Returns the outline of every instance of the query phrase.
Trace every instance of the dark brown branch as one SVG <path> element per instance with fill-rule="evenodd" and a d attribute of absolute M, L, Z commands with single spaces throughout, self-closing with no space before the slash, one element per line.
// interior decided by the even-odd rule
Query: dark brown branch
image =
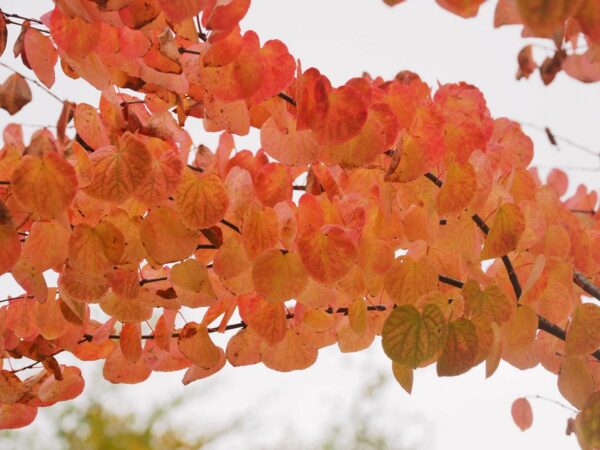
<path fill-rule="evenodd" d="M 39 19 L 25 17 L 18 14 L 12 13 L 8 13 L 0 9 L 0 14 L 2 14 L 6 17 L 14 18 L 35 23 L 42 25 L 43 25 L 43 21 L 42 23 Z"/>
<path fill-rule="evenodd" d="M 167 277 L 159 277 L 155 278 L 143 279 L 139 281 L 139 285 L 142 286 L 146 284 L 151 283 L 163 281 L 167 281 Z"/>
<path fill-rule="evenodd" d="M 304 191 L 306 190 L 306 186 L 298 185 L 293 185 L 293 190 Z"/>
<path fill-rule="evenodd" d="M 95 149 L 85 142 L 81 136 L 77 133 L 75 136 L 75 138 L 76 142 L 80 144 L 83 148 L 86 151 L 91 153 L 95 151 Z"/>
<path fill-rule="evenodd" d="M 293 106 L 296 106 L 296 101 L 285 93 L 278 93 L 277 96 Z"/>
<path fill-rule="evenodd" d="M 0 304 L 2 303 L 6 303 L 10 302 L 14 300 L 21 299 L 29 298 L 33 298 L 33 296 L 19 295 L 21 296 L 11 297 L 0 300 Z"/>
<path fill-rule="evenodd" d="M 591 282 L 585 275 L 578 271 L 574 271 L 573 280 L 575 284 L 588 294 L 598 300 L 600 300 L 600 288 Z"/>
<path fill-rule="evenodd" d="M 569 209 L 570 212 L 584 214 L 595 215 L 596 213 L 597 212 L 592 209 Z"/>
<path fill-rule="evenodd" d="M 438 278 L 439 282 L 461 289 L 464 285 L 465 284 L 461 281 L 444 275 L 438 275 Z"/>
<path fill-rule="evenodd" d="M 207 249 L 217 249 L 217 247 L 215 245 L 211 244 L 199 244 L 198 246 L 197 244 L 196 250 Z"/>
<path fill-rule="evenodd" d="M 181 54 L 187 53 L 185 54 L 191 54 L 198 55 L 202 54 L 199 51 L 189 50 L 183 47 L 179 47 L 177 51 Z"/>
<path fill-rule="evenodd" d="M 220 222 L 224 225 L 228 227 L 239 234 L 241 234 L 241 232 L 240 228 L 228 221 L 224 219 L 223 218 Z"/>
<path fill-rule="evenodd" d="M 0 181 L 0 185 L 10 185 L 10 181 Z"/>
<path fill-rule="evenodd" d="M 194 166 L 190 164 L 187 164 L 187 167 L 192 170 L 198 172 L 203 173 L 204 171 L 205 170 L 199 167 L 195 166 Z"/>
<path fill-rule="evenodd" d="M 554 324 L 542 316 L 538 314 L 538 329 L 542 330 L 564 341 L 566 338 L 566 331 Z M 507 255 L 503 255 L 502 261 L 508 274 L 514 292 L 518 300 L 522 293 L 522 289 L 512 263 Z M 485 223 L 481 217 L 476 214 L 471 217 L 472 219 L 486 236 L 489 232 L 489 227 Z M 443 184 L 441 180 L 431 173 L 424 175 L 439 187 Z M 600 361 L 600 349 L 591 354 L 593 357 Z"/>
<path fill-rule="evenodd" d="M 197 33 L 199 38 L 204 42 L 206 42 L 208 38 L 208 37 L 207 33 L 203 31 L 201 25 L 200 20 L 198 14 L 195 19 L 197 27 Z"/>

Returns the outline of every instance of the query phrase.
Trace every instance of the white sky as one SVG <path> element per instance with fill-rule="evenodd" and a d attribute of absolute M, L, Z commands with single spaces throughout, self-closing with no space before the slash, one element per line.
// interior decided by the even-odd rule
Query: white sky
<path fill-rule="evenodd" d="M 411 0 L 392 9 L 379 0 L 327 0 L 279 1 L 255 0 L 241 27 L 257 31 L 262 41 L 272 38 L 281 39 L 306 68 L 315 66 L 337 85 L 365 71 L 388 78 L 405 69 L 415 71 L 429 84 L 464 81 L 477 85 L 485 95 L 492 114 L 552 128 L 553 132 L 593 149 L 600 140 L 599 114 L 600 92 L 598 85 L 584 85 L 560 74 L 550 87 L 543 86 L 536 73 L 529 81 L 515 82 L 516 54 L 524 44 L 517 28 L 492 29 L 494 1 L 489 1 L 475 20 L 465 21 L 439 8 L 433 0 Z M 181 373 L 153 375 L 148 382 L 112 391 L 108 396 L 99 385 L 85 391 L 83 397 L 95 395 L 119 409 L 141 411 L 179 395 L 189 397 L 187 406 L 177 413 L 178 420 L 199 429 L 210 429 L 211 425 L 223 425 L 241 417 L 249 418 L 249 429 L 234 433 L 212 449 L 257 448 L 291 434 L 305 441 L 315 441 L 326 426 L 352 414 L 358 394 L 381 372 L 391 375 L 390 365 L 377 340 L 368 351 L 347 355 L 340 354 L 336 346 L 322 350 L 316 365 L 304 371 L 286 374 L 271 371 L 262 365 L 244 368 L 227 367 L 217 375 L 184 388 L 180 383 Z M 460 377 L 439 379 L 432 367 L 416 371 L 412 397 L 389 379 L 368 409 L 374 423 L 389 436 L 400 436 L 396 442 L 415 443 L 426 449 L 484 449 L 529 448 L 560 449 L 578 448 L 575 438 L 563 435 L 570 412 L 550 403 L 533 399 L 534 426 L 522 434 L 510 419 L 510 405 L 515 398 L 527 395 L 539 395 L 563 401 L 556 387 L 556 377 L 539 368 L 522 372 L 503 363 L 497 373 L 487 381 L 481 366 Z M 575 166 L 600 167 L 600 160 L 562 144 L 560 152 L 550 146 L 541 132 L 525 128 L 536 142 L 536 164 L 546 167 Z M 0 128 L 11 121 L 35 124 L 55 124 L 59 104 L 33 86 L 34 102 L 13 118 L 0 110 Z M 62 76 L 53 89 L 59 97 L 95 104 L 99 95 L 83 83 L 66 80 Z M 51 8 L 50 0 L 0 1 L 1 9 L 35 17 Z M 600 180 L 596 171 L 569 171 L 572 190 L 579 182 L 597 190 Z M 215 137 L 204 134 L 198 121 L 191 131 L 196 143 L 214 144 Z M 20 291 L 6 276 L 0 278 L 4 293 L 14 295 Z M 256 135 L 237 140 L 239 147 L 257 148 Z M 47 425 L 48 410 L 40 409 L 37 430 Z M 8 50 L 1 60 L 26 73 L 29 72 L 12 60 Z M 86 373 L 97 372 L 99 364 L 86 364 Z M 288 448 L 302 448 L 300 441 L 291 441 Z M 10 27 L 11 43 L 18 30 Z M 0 67 L 0 80 L 9 74 Z"/>

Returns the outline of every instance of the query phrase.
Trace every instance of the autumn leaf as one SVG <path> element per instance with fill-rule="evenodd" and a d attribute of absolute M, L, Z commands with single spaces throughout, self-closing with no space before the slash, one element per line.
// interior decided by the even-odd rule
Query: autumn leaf
<path fill-rule="evenodd" d="M 433 357 L 439 350 L 445 339 L 446 327 L 445 320 L 441 311 L 437 305 L 430 304 L 425 306 L 421 314 L 413 305 L 406 305 L 395 308 L 385 322 L 382 333 L 382 343 L 384 351 L 394 362 L 414 368 Z"/>
<path fill-rule="evenodd" d="M 479 348 L 479 341 L 475 327 L 469 319 L 459 318 L 448 325 L 447 337 L 441 354 L 437 363 L 437 372 L 438 376 L 455 376 L 464 373 L 473 367 Z"/>
<path fill-rule="evenodd" d="M 27 82 L 25 80 L 21 75 L 15 73 L 8 78 L 0 87 L 0 107 L 6 110 L 11 116 L 18 112 L 27 104 L 32 100 L 32 94 Z"/>
<path fill-rule="evenodd" d="M 533 415 L 530 403 L 527 399 L 522 397 L 515 400 L 512 405 L 511 409 L 511 413 L 514 421 L 517 426 L 523 431 L 524 431 L 531 427 L 533 420 Z"/>
<path fill-rule="evenodd" d="M 50 88 L 54 85 L 55 79 L 54 67 L 58 59 L 58 54 L 50 38 L 44 35 L 39 31 L 33 28 L 29 28 L 25 33 L 24 42 L 24 51 L 27 60 L 32 69 L 40 80 L 45 85 Z"/>
<path fill-rule="evenodd" d="M 567 330 L 565 349 L 568 355 L 584 355 L 596 351 L 600 346 L 600 307 L 594 304 L 588 303 L 576 306 L 572 318 L 572 320 Z"/>
<path fill-rule="evenodd" d="M 516 248 L 519 240 L 525 229 L 525 220 L 522 211 L 517 205 L 509 203 L 505 203 L 498 208 L 488 234 L 485 241 L 481 255 L 482 260 L 503 256 Z"/>
<path fill-rule="evenodd" d="M 75 197 L 78 183 L 74 168 L 58 154 L 53 152 L 47 152 L 40 156 L 26 155 L 12 173 L 11 182 L 12 190 L 17 200 L 28 210 L 42 218 L 58 218 L 65 214 Z"/>
<path fill-rule="evenodd" d="M 252 276 L 256 292 L 267 300 L 274 302 L 285 301 L 297 297 L 304 289 L 308 281 L 308 275 L 300 257 L 296 252 L 288 252 L 284 253 L 276 249 L 272 249 L 264 252 L 255 259 L 252 270 Z"/>

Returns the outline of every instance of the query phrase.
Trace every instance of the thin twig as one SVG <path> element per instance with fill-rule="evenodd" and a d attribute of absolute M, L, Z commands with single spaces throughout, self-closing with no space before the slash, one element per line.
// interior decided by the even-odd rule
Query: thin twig
<path fill-rule="evenodd" d="M 8 65 L 0 61 L 0 66 L 1 66 L 9 70 L 27 80 L 33 83 L 37 86 L 55 99 L 62 104 L 65 102 L 41 83 L 37 80 L 22 74 Z"/>
<path fill-rule="evenodd" d="M 525 397 L 527 397 L 527 398 L 543 400 L 548 402 L 553 403 L 559 406 L 572 412 L 573 413 L 578 413 L 579 411 L 560 402 L 556 400 L 545 397 L 538 395 L 530 395 Z"/>

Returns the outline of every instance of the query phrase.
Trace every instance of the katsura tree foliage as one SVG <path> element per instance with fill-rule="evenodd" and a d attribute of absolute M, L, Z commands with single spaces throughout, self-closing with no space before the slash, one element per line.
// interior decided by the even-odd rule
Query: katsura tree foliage
<path fill-rule="evenodd" d="M 315 362 L 320 348 L 336 344 L 343 353 L 363 350 L 381 333 L 384 351 L 400 384 L 410 391 L 415 370 L 435 363 L 439 376 L 457 376 L 482 363 L 490 377 L 503 360 L 522 370 L 541 364 L 557 376 L 558 389 L 579 412 L 568 424 L 584 448 L 600 447 L 600 228 L 596 211 L 597 195 L 582 186 L 567 199 L 567 176 L 557 169 L 542 181 L 531 167 L 533 143 L 516 122 L 491 116 L 481 91 L 466 82 L 429 87 L 414 73 L 403 71 L 390 81 L 364 74 L 336 87 L 316 68 L 304 68 L 278 39 L 261 43 L 257 33 L 239 28 L 250 0 L 56 0 L 54 9 L 39 18 L 24 18 L 9 10 L 0 15 L 0 43 L 5 44 L 7 27 L 20 33 L 12 51 L 34 74 L 12 74 L 0 87 L 0 106 L 13 115 L 32 100 L 31 82 L 51 91 L 57 69 L 72 78 L 82 78 L 100 91 L 97 105 L 64 103 L 55 131 L 40 128 L 25 142 L 18 123 L 5 127 L 0 162 L 0 273 L 10 273 L 25 293 L 3 301 L 0 318 L 3 369 L 0 373 L 0 428 L 18 428 L 33 422 L 39 408 L 79 396 L 85 385 L 78 366 L 64 364 L 66 352 L 82 360 L 102 360 L 104 378 L 115 383 L 141 383 L 155 371 L 184 371 L 184 384 L 213 375 L 226 365 L 261 364 L 278 371 L 305 370 Z M 598 53 L 598 1 L 499 1 L 500 11 L 511 11 L 511 21 L 525 24 L 527 34 L 553 38 L 559 50 L 585 39 L 587 59 Z M 222 133 L 217 148 L 194 146 L 185 128 L 198 119 L 207 132 Z M 247 135 L 252 127 L 260 132 L 260 149 L 235 151 L 234 135 Z M 443 6 L 464 15 L 474 15 L 481 0 L 439 1 Z M 519 398 L 512 407 L 516 423 L 523 429 L 532 423 L 529 403 Z M 57 287 L 47 286 L 44 271 L 58 272 Z M 216 332 L 228 338 L 223 348 L 212 342 Z M 569 72 L 567 56 L 558 65 Z"/>

